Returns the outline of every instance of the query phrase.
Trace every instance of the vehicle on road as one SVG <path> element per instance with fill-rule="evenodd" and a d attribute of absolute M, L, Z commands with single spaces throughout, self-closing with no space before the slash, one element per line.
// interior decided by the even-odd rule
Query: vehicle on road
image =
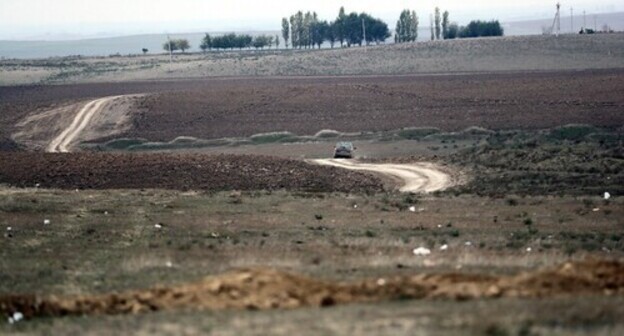
<path fill-rule="evenodd" d="M 349 159 L 354 157 L 354 152 L 357 148 L 350 142 L 340 142 L 336 144 L 334 151 L 334 158 L 345 158 Z"/>

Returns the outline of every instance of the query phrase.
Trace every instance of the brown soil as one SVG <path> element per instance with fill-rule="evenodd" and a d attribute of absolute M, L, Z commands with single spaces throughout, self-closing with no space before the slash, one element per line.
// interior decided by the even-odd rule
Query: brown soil
<path fill-rule="evenodd" d="M 279 189 L 317 191 L 374 192 L 384 190 L 381 181 L 371 175 L 328 167 L 315 166 L 300 161 L 261 156 L 234 155 L 168 154 L 162 153 L 150 154 L 77 153 L 60 155 L 50 154 L 14 153 L 0 153 L 0 183 L 21 187 L 31 187 L 37 184 L 46 188 L 75 189 L 124 189 L 157 188 L 181 190 L 206 190 L 210 191 L 231 190 L 274 190 Z"/>
<path fill-rule="evenodd" d="M 290 131 L 299 135 L 313 134 L 322 129 L 334 129 L 340 131 L 380 131 L 415 126 L 432 126 L 452 131 L 474 126 L 480 126 L 491 129 L 506 129 L 523 128 L 540 129 L 571 123 L 585 123 L 600 126 L 618 126 L 624 124 L 624 116 L 621 112 L 624 101 L 624 69 L 522 73 L 334 77 L 217 78 L 201 80 L 187 80 L 20 87 L 0 87 L 0 136 L 6 144 L 17 123 L 31 113 L 48 111 L 62 104 L 122 94 L 152 93 L 141 101 L 133 120 L 133 129 L 120 136 L 136 137 L 159 141 L 169 141 L 181 135 L 203 138 L 214 138 L 234 136 L 248 136 L 259 133 L 277 131 Z"/>
<path fill-rule="evenodd" d="M 624 264 L 616 261 L 585 261 L 566 263 L 558 267 L 510 276 L 496 276 L 472 274 L 419 274 L 411 276 L 398 276 L 345 283 L 334 283 L 268 269 L 245 269 L 207 278 L 200 282 L 168 287 L 158 287 L 147 290 L 91 296 L 73 297 L 43 297 L 15 295 L 0 298 L 0 312 L 7 315 L 20 311 L 27 317 L 77 315 L 123 314 L 179 309 L 197 309 L 210 310 L 233 309 L 268 309 L 308 307 L 319 307 L 360 302 L 372 302 L 396 299 L 427 299 L 431 298 L 460 300 L 509 297 L 537 298 L 570 295 L 624 295 Z"/>

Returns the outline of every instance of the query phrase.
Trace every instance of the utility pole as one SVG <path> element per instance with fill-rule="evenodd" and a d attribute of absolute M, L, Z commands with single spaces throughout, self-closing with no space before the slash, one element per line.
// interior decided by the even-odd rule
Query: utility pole
<path fill-rule="evenodd" d="M 170 64 L 171 66 L 173 61 L 172 54 L 172 47 L 171 40 L 169 35 L 167 35 L 168 43 L 169 47 L 170 59 Z"/>
<path fill-rule="evenodd" d="M 364 42 L 365 50 L 366 52 L 367 43 L 366 36 L 366 32 L 365 21 L 363 17 L 362 19 L 362 26 Z"/>
<path fill-rule="evenodd" d="M 550 34 L 552 34 L 554 30 L 555 35 L 558 36 L 560 32 L 560 7 L 561 7 L 560 3 L 557 3 L 556 7 L 557 9 L 556 14 L 554 19 L 553 24 L 550 30 Z"/>

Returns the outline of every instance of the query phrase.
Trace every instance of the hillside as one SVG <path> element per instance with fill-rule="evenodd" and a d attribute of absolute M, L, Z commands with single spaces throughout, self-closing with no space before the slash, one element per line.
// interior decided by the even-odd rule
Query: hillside
<path fill-rule="evenodd" d="M 302 51 L 245 51 L 178 54 L 170 64 L 168 55 L 161 55 L 124 57 L 120 56 L 89 58 L 80 57 L 37 60 L 0 60 L 0 85 L 95 82 L 106 81 L 116 82 L 134 80 L 217 77 L 224 76 L 314 76 L 337 75 L 381 75 L 507 71 L 528 71 L 619 68 L 624 67 L 624 34 L 619 34 L 544 36 L 528 36 L 423 42 L 413 44 L 387 45 L 345 49 Z"/>

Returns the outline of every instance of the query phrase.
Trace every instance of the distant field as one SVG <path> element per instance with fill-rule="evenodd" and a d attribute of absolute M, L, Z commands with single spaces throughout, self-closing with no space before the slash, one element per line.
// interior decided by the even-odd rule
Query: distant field
<path fill-rule="evenodd" d="M 260 133 L 286 131 L 299 135 L 312 135 L 324 129 L 332 129 L 341 132 L 389 131 L 407 127 L 436 127 L 446 131 L 459 131 L 472 126 L 478 126 L 490 129 L 540 129 L 575 123 L 609 127 L 618 127 L 624 124 L 624 116 L 621 112 L 624 101 L 624 69 L 492 74 L 335 77 L 213 79 L 64 85 L 0 88 L 0 136 L 7 139 L 17 131 L 16 124 L 34 111 L 45 111 L 64 104 L 87 101 L 99 97 L 124 94 L 152 93 L 139 99 L 133 110 L 132 129 L 114 137 L 143 138 L 152 141 L 171 141 L 180 136 L 190 136 L 202 139 L 230 137 L 247 137 Z M 99 142 L 105 139 L 87 139 Z"/>
<path fill-rule="evenodd" d="M 162 45 L 168 36 L 164 34 L 153 34 L 107 37 L 94 37 L 82 39 L 58 40 L 47 40 L 43 37 L 37 40 L 18 41 L 8 40 L 0 40 L 0 58 L 13 58 L 26 59 L 69 56 L 74 55 L 89 56 L 99 56 L 141 54 L 141 48 L 147 48 L 150 54 L 158 54 L 163 52 Z M 552 17 L 534 20 L 502 22 L 506 36 L 533 35 L 541 35 L 544 27 L 552 27 Z M 594 28 L 594 17 L 596 23 L 596 27 L 599 31 L 606 24 L 616 31 L 624 31 L 624 12 L 588 14 L 587 19 L 591 23 L 589 28 Z M 191 47 L 190 51 L 200 51 L 199 45 L 205 33 L 201 32 L 170 34 L 171 38 L 184 38 L 189 40 Z M 421 24 L 419 28 L 418 41 L 425 42 L 430 39 L 430 27 Z M 570 33 L 569 17 L 564 16 L 561 18 L 562 24 L 562 33 Z M 282 36 L 280 31 L 252 31 L 243 33 L 253 35 L 265 34 Z M 213 37 L 230 32 L 218 32 L 208 31 Z M 581 25 L 579 21 L 573 32 L 578 33 Z M 390 36 L 385 43 L 393 43 L 395 37 Z M 330 48 L 330 44 L 326 41 L 321 48 Z M 279 47 L 284 48 L 283 40 Z M 394 28 L 391 23 L 390 28 Z"/>
<path fill-rule="evenodd" d="M 306 51 L 272 51 L 214 52 L 203 54 L 176 55 L 173 64 L 169 63 L 169 55 L 155 55 L 124 57 L 120 56 L 91 58 L 79 57 L 32 60 L 0 60 L 0 85 L 97 82 L 183 78 L 193 78 L 231 76 L 298 76 L 420 74 L 427 73 L 552 70 L 624 68 L 624 33 L 599 35 L 527 36 L 423 42 L 411 44 L 371 46 L 367 48 L 359 48 Z"/>

